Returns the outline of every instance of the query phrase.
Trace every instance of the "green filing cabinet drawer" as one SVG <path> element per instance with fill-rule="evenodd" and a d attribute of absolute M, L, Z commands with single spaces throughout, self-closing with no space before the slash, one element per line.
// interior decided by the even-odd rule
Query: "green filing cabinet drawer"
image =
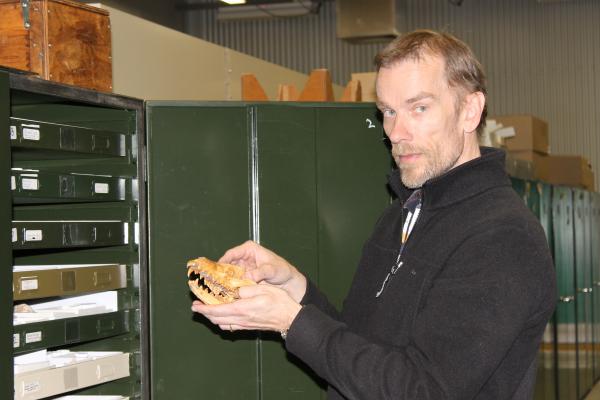
<path fill-rule="evenodd" d="M 10 118 L 10 129 L 11 147 L 41 150 L 45 150 L 101 156 L 118 156 L 123 157 L 127 155 L 126 136 L 122 133 L 98 130 L 74 126 L 14 118 Z"/>
<path fill-rule="evenodd" d="M 112 246 L 127 244 L 126 232 L 128 231 L 126 224 L 121 221 L 12 221 L 12 241 L 14 250 L 33 249 L 46 249 L 80 247 L 89 247 Z"/>
<path fill-rule="evenodd" d="M 34 170 L 15 169 L 11 170 L 11 187 L 13 195 L 13 203 L 17 204 L 30 203 L 47 203 L 109 201 L 120 201 L 125 199 L 126 179 L 108 176 L 66 173 L 57 173 Z"/>
<path fill-rule="evenodd" d="M 25 324 L 14 326 L 13 345 L 15 354 L 43 349 L 66 346 L 109 337 L 129 332 L 130 327 L 128 310 L 122 310 L 114 312 L 71 318 Z"/>
<path fill-rule="evenodd" d="M 20 300 L 34 299 L 55 296 L 64 296 L 124 288 L 126 284 L 126 265 L 80 265 L 76 266 L 64 265 L 57 266 L 47 266 L 15 267 L 18 271 L 13 271 L 13 300 Z"/>

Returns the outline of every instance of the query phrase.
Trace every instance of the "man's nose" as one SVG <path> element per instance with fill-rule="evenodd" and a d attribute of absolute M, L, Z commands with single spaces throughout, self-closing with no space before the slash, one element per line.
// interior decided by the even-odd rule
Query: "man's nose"
<path fill-rule="evenodd" d="M 391 143 L 398 143 L 402 141 L 407 141 L 412 139 L 412 135 L 406 125 L 401 118 L 395 118 L 388 123 L 388 127 L 385 131 Z"/>

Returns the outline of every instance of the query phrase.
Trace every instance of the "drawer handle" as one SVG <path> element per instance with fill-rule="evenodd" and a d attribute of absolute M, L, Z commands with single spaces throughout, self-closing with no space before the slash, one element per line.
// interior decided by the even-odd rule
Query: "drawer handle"
<path fill-rule="evenodd" d="M 559 301 L 566 303 L 568 303 L 575 300 L 575 296 L 560 296 L 559 299 Z"/>

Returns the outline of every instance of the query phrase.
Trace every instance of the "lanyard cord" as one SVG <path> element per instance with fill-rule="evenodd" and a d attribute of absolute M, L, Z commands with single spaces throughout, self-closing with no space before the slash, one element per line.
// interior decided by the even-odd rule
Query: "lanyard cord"
<path fill-rule="evenodd" d="M 375 297 L 380 297 L 392 275 L 395 275 L 402 265 L 401 257 L 407 241 L 415 225 L 421 210 L 421 194 L 420 190 L 416 190 L 409 198 L 404 205 L 414 209 L 409 211 L 403 226 L 401 238 L 401 245 L 395 262 L 386 276 L 382 284 Z"/>

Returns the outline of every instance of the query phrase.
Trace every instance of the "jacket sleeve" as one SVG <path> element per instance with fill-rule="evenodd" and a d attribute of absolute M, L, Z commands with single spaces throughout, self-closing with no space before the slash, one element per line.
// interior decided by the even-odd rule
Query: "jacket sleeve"
<path fill-rule="evenodd" d="M 318 309 L 322 312 L 330 317 L 330 318 L 338 320 L 340 319 L 340 314 L 338 310 L 329 302 L 327 298 L 316 286 L 311 280 L 307 278 L 307 288 L 306 292 L 300 303 L 302 306 L 311 305 Z"/>
<path fill-rule="evenodd" d="M 515 376 L 507 376 L 506 398 L 511 398 L 512 393 L 535 358 L 542 333 L 554 307 L 556 291 L 552 263 L 547 248 L 536 238 L 531 237 L 526 229 L 515 227 L 491 227 L 474 234 L 461 244 L 436 276 L 430 278 L 424 297 L 420 301 L 408 343 L 400 347 L 371 342 L 353 332 L 343 323 L 333 318 L 314 305 L 308 303 L 300 312 L 290 328 L 286 343 L 287 349 L 308 364 L 319 375 L 348 399 L 465 399 L 474 397 L 494 372 L 508 359 L 511 352 L 518 351 L 520 363 L 509 369 Z"/>

